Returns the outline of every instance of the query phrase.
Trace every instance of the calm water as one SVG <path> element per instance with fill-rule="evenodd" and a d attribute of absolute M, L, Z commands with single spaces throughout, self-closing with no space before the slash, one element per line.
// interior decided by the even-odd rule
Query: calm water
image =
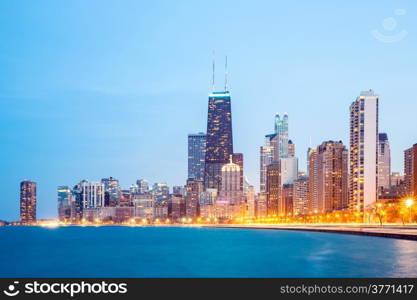
<path fill-rule="evenodd" d="M 177 228 L 105 227 L 65 227 L 52 229 L 36 227 L 0 227 L 0 277 L 203 277 L 417 277 L 417 242 L 382 238 L 306 232 L 240 229 Z"/>

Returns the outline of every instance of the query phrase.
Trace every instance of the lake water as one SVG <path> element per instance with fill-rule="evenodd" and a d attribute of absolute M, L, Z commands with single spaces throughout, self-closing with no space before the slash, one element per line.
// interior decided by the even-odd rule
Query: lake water
<path fill-rule="evenodd" d="M 110 227 L 68 227 L 52 228 L 30 227 L 0 227 L 0 277 L 417 277 L 417 242 L 382 238 L 311 232 L 240 229 L 162 227 Z"/>

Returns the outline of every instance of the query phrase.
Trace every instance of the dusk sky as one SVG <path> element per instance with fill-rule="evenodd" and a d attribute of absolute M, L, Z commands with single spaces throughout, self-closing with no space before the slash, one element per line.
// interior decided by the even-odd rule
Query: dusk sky
<path fill-rule="evenodd" d="M 187 175 L 187 134 L 206 130 L 208 95 L 211 91 L 212 51 L 216 52 L 216 86 L 222 90 L 224 83 L 224 56 L 228 55 L 229 83 L 232 99 L 234 150 L 245 154 L 245 173 L 251 183 L 259 187 L 259 151 L 264 135 L 272 132 L 275 112 L 288 113 L 290 137 L 296 145 L 301 170 L 306 170 L 306 152 L 310 142 L 315 146 L 326 140 L 342 140 L 348 147 L 349 125 L 349 106 L 361 90 L 373 89 L 380 97 L 380 131 L 389 133 L 393 171 L 403 171 L 403 150 L 417 142 L 417 5 L 415 1 L 259 1 L 84 1 L 22 1 L 2 0 L 0 4 L 0 98 L 2 109 L 0 121 L 0 219 L 17 220 L 19 213 L 19 182 L 25 178 L 38 182 L 38 218 L 55 218 L 57 213 L 56 187 L 60 185 L 72 186 L 83 179 L 98 181 L 102 178 L 112 176 L 120 180 L 122 187 L 127 188 L 139 178 L 176 185 L 184 185 Z"/>

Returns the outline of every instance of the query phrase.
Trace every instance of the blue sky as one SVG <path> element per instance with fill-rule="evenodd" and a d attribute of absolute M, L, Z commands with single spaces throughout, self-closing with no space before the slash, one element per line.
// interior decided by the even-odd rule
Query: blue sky
<path fill-rule="evenodd" d="M 328 139 L 348 141 L 348 107 L 361 90 L 372 88 L 380 95 L 380 130 L 388 133 L 391 142 L 393 171 L 403 171 L 403 150 L 417 142 L 417 59 L 417 6 L 415 1 L 284 1 L 65 1 L 19 1 L 5 0 L 0 2 L 0 101 L 2 109 L 0 121 L 0 219 L 17 220 L 19 209 L 19 182 L 26 178 L 38 182 L 38 218 L 56 217 L 56 186 L 73 185 L 82 179 L 97 180 L 110 176 L 117 177 L 125 188 L 139 178 L 145 178 L 152 182 L 168 182 L 171 186 L 185 184 L 187 164 L 187 133 L 206 131 L 207 96 L 211 88 L 211 62 L 213 49 L 217 58 L 217 87 L 223 86 L 224 55 L 229 55 L 229 84 L 232 95 L 232 103 L 235 152 L 244 152 L 246 174 L 252 184 L 258 185 L 259 149 L 264 135 L 272 131 L 274 112 L 288 112 L 290 117 L 290 137 L 296 143 L 301 169 L 305 169 L 306 151 L 311 137 L 313 147 Z M 374 29 L 389 37 L 400 37 L 398 42 L 387 43 L 371 34 Z"/>

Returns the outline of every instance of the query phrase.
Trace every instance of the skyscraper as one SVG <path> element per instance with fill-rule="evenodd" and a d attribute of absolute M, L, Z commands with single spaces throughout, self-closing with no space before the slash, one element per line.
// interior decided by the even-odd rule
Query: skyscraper
<path fill-rule="evenodd" d="M 260 192 L 262 193 L 266 191 L 266 172 L 267 166 L 273 162 L 274 160 L 275 148 L 273 144 L 274 144 L 274 140 L 277 140 L 275 134 L 271 135 L 269 135 L 265 136 L 265 141 L 264 146 L 260 146 Z"/>
<path fill-rule="evenodd" d="M 206 139 L 207 137 L 205 133 L 199 133 L 195 134 L 189 134 L 188 137 L 188 178 L 194 178 L 198 180 L 204 180 L 204 172 L 206 144 Z"/>
<path fill-rule="evenodd" d="M 234 153 L 232 156 L 232 162 L 236 164 L 240 167 L 240 187 L 241 191 L 243 191 L 244 183 L 244 158 L 243 153 Z"/>
<path fill-rule="evenodd" d="M 404 181 L 406 193 L 408 196 L 417 197 L 417 144 L 414 144 L 412 147 L 404 151 Z"/>
<path fill-rule="evenodd" d="M 308 178 L 306 177 L 299 177 L 298 179 L 294 181 L 293 204 L 293 211 L 294 215 L 306 215 L 308 212 Z"/>
<path fill-rule="evenodd" d="M 238 164 L 233 163 L 232 158 L 233 157 L 231 154 L 229 163 L 224 165 L 221 170 L 221 175 L 222 179 L 221 183 L 221 187 L 218 199 L 216 203 L 216 208 L 218 207 L 220 212 L 219 215 L 221 217 L 240 217 L 244 214 L 243 199 L 243 190 L 241 184 L 241 170 Z"/>
<path fill-rule="evenodd" d="M 57 190 L 58 202 L 58 214 L 59 220 L 64 222 L 67 221 L 71 220 L 71 189 L 67 186 L 59 186 Z"/>
<path fill-rule="evenodd" d="M 83 180 L 78 185 L 79 190 L 81 197 L 83 205 L 83 209 L 104 207 L 104 186 L 102 183 Z"/>
<path fill-rule="evenodd" d="M 288 114 L 286 113 L 282 116 L 282 119 L 278 113 L 275 116 L 275 133 L 278 137 L 278 152 L 279 158 L 287 157 L 288 155 L 288 145 L 289 141 L 288 130 Z"/>
<path fill-rule="evenodd" d="M 279 209 L 280 203 L 282 200 L 282 188 L 280 170 L 280 162 L 273 162 L 267 166 L 266 175 L 266 191 L 267 215 L 270 216 L 277 215 L 280 213 Z"/>
<path fill-rule="evenodd" d="M 186 216 L 193 219 L 197 218 L 200 214 L 200 195 L 203 190 L 203 186 L 202 181 L 199 180 L 194 178 L 190 178 L 187 180 L 186 189 L 185 202 Z"/>
<path fill-rule="evenodd" d="M 100 181 L 104 185 L 105 199 L 106 205 L 113 207 L 118 206 L 120 201 L 121 195 L 121 191 L 120 187 L 119 182 L 118 180 L 112 177 L 108 177 L 110 178 L 104 178 Z"/>
<path fill-rule="evenodd" d="M 293 157 L 294 157 L 296 153 L 296 149 L 295 147 L 296 145 L 291 141 L 293 140 L 289 140 L 288 143 L 288 156 Z"/>
<path fill-rule="evenodd" d="M 155 201 L 159 202 L 168 201 L 170 192 L 167 183 L 155 183 L 153 186 L 152 192 L 154 196 L 155 200 Z"/>
<path fill-rule="evenodd" d="M 36 183 L 28 180 L 25 180 L 20 183 L 20 221 L 23 223 L 29 223 L 36 222 Z"/>
<path fill-rule="evenodd" d="M 220 190 L 221 186 L 221 170 L 223 165 L 228 163 L 230 157 L 233 153 L 232 117 L 231 108 L 231 99 L 230 94 L 227 90 L 223 92 L 214 92 L 209 95 L 207 129 L 207 135 L 205 159 L 205 164 L 204 185 L 205 189 L 214 188 Z"/>
<path fill-rule="evenodd" d="M 377 201 L 377 177 L 378 151 L 377 147 L 378 139 L 378 115 L 379 97 L 371 90 L 362 92 L 358 98 L 354 101 L 350 107 L 350 174 L 349 185 L 349 208 L 353 210 L 362 211 L 368 206 Z"/>
<path fill-rule="evenodd" d="M 327 141 L 323 143 L 311 152 L 310 159 L 310 178 L 309 176 L 311 194 L 310 197 L 311 204 L 314 212 L 324 213 L 347 208 L 348 200 L 348 151 L 342 142 Z"/>
<path fill-rule="evenodd" d="M 143 179 L 140 179 L 136 181 L 137 186 L 138 190 L 138 193 L 143 194 L 148 193 L 149 191 L 149 182 L 147 180 Z"/>
<path fill-rule="evenodd" d="M 387 133 L 379 133 L 378 146 L 378 190 L 388 190 L 391 186 L 390 177 L 391 179 L 391 159 L 390 146 Z"/>

